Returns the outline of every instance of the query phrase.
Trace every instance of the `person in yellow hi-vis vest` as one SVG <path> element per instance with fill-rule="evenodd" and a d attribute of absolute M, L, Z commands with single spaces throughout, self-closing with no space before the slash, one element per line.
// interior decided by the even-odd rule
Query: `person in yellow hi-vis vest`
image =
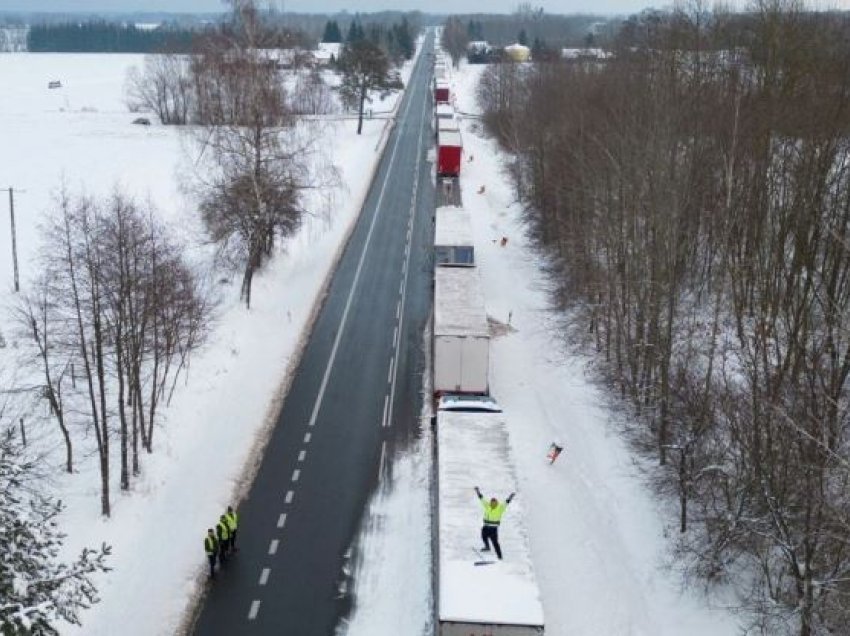
<path fill-rule="evenodd" d="M 206 536 L 204 542 L 205 551 L 208 559 L 210 570 L 210 577 L 214 577 L 215 573 L 215 565 L 218 552 L 218 541 L 212 528 L 209 528 Z"/>
<path fill-rule="evenodd" d="M 227 523 L 225 519 L 225 515 L 222 514 L 219 521 L 216 526 L 216 533 L 219 545 L 219 562 L 222 567 L 227 559 L 230 535 Z"/>
<path fill-rule="evenodd" d="M 477 485 L 474 489 L 477 496 L 483 509 L 484 514 L 481 532 L 481 537 L 484 544 L 482 551 L 489 551 L 491 542 L 498 558 L 502 560 L 502 553 L 498 538 L 498 529 L 503 515 L 511 501 L 515 497 L 515 493 L 511 493 L 504 502 L 499 502 L 497 498 L 493 497 L 486 501 Z"/>
<path fill-rule="evenodd" d="M 224 516 L 229 532 L 229 551 L 235 551 L 239 548 L 236 547 L 236 539 L 238 527 L 238 514 L 234 511 L 232 506 L 228 506 L 227 511 Z"/>

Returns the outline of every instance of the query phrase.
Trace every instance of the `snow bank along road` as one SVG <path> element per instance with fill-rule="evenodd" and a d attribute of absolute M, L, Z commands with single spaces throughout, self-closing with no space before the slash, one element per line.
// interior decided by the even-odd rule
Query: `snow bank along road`
<path fill-rule="evenodd" d="M 431 101 L 429 92 L 431 39 L 427 37 L 400 107 L 397 125 L 391 136 L 359 220 L 335 274 L 248 497 L 240 505 L 239 550 L 210 585 L 194 624 L 194 633 L 200 636 L 257 634 L 330 635 L 349 602 L 340 589 L 344 559 L 370 493 L 396 439 L 404 438 L 418 423 L 421 401 L 420 391 L 425 364 L 421 343 L 430 303 L 430 254 L 434 193 L 425 154 L 430 142 Z"/>

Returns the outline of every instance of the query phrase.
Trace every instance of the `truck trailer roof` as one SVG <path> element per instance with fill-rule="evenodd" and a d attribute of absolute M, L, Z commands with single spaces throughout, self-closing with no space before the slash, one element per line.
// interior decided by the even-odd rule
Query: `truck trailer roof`
<path fill-rule="evenodd" d="M 455 207 L 436 207 L 435 247 L 444 246 L 474 246 L 470 213 L 463 208 Z"/>
<path fill-rule="evenodd" d="M 511 458 L 505 417 L 503 413 L 437 411 L 437 428 L 439 559 L 439 619 L 441 623 L 530 626 L 539 634 L 544 624 L 543 609 L 530 555 L 527 533 L 524 525 L 521 495 L 509 505 L 498 532 L 505 560 L 485 564 L 477 549 L 483 512 L 472 487 L 478 485 L 485 498 L 495 497 L 502 501 L 518 486 Z"/>
<path fill-rule="evenodd" d="M 438 145 L 441 147 L 463 147 L 461 133 L 456 130 L 439 130 L 438 141 Z"/>
<path fill-rule="evenodd" d="M 489 337 L 489 329 L 479 275 L 475 268 L 435 268 L 434 337 L 447 336 Z"/>

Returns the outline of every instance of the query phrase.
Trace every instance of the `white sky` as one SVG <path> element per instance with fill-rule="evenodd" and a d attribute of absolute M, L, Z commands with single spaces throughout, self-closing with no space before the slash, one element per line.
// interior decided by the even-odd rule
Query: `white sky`
<path fill-rule="evenodd" d="M 488 0 L 485 4 L 478 0 L 362 0 L 355 2 L 348 0 L 257 0 L 262 5 L 272 5 L 285 11 L 314 13 L 333 12 L 346 10 L 353 13 L 386 10 L 419 10 L 430 13 L 468 13 L 472 12 L 509 13 L 516 9 L 522 0 Z M 224 6 L 223 0 L 0 0 L 0 11 L 70 12 L 75 11 L 112 12 L 121 11 L 208 12 L 222 11 Z M 541 7 L 548 13 L 566 14 L 581 13 L 606 14 L 625 14 L 638 12 L 647 7 L 663 8 L 674 4 L 675 0 L 533 0 L 529 3 L 535 7 Z M 833 8 L 850 10 L 850 0 L 808 0 L 807 4 L 819 8 Z M 732 0 L 732 4 L 746 4 L 747 0 Z"/>
<path fill-rule="evenodd" d="M 469 12 L 510 13 L 520 4 L 520 0 L 489 0 L 483 4 L 478 0 L 361 0 L 355 3 L 348 0 L 266 0 L 259 0 L 261 5 L 272 4 L 287 11 L 316 13 L 346 10 L 350 12 L 368 12 L 391 9 L 398 10 L 420 10 L 430 13 L 460 13 Z M 223 3 L 219 0 L 0 0 L 0 10 L 61 12 L 68 11 L 156 11 L 179 12 L 206 12 L 223 10 Z M 654 3 L 650 0 L 537 0 L 531 3 L 534 7 L 543 7 L 546 12 L 566 14 L 577 13 L 631 13 L 652 5 L 658 6 L 669 4 L 670 0 Z"/>

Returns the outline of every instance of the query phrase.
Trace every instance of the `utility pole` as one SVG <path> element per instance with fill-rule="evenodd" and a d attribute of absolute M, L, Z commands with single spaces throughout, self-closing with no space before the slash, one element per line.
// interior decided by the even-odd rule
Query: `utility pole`
<path fill-rule="evenodd" d="M 9 202 L 11 226 L 12 252 L 14 272 L 14 284 L 15 292 L 19 292 L 19 273 L 16 242 L 16 231 L 14 211 L 14 188 L 10 186 L 9 188 L 4 189 L 0 189 L 0 191 L 7 190 L 9 194 Z"/>

